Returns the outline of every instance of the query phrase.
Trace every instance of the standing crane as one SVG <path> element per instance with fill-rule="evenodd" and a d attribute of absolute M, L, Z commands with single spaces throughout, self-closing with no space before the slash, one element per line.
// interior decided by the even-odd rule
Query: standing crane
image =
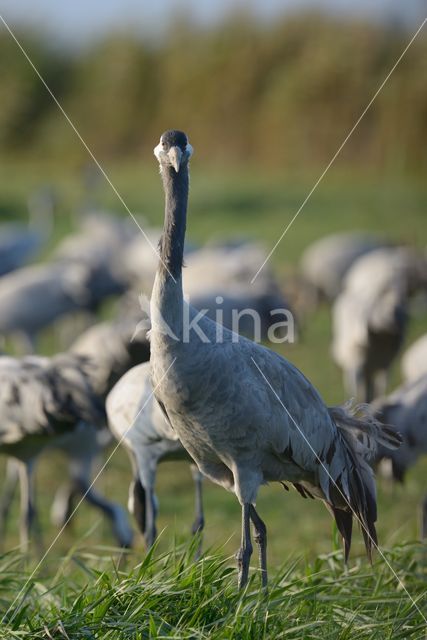
<path fill-rule="evenodd" d="M 240 588 L 247 583 L 252 549 L 250 523 L 255 527 L 255 539 L 259 548 L 262 584 L 267 585 L 267 529 L 254 507 L 259 487 L 271 481 L 290 482 L 303 495 L 321 498 L 333 514 L 344 542 L 346 560 L 350 550 L 353 515 L 361 525 L 368 556 L 377 542 L 375 527 L 376 513 L 375 483 L 372 472 L 366 461 L 375 450 L 377 441 L 396 447 L 400 440 L 393 431 L 365 418 L 358 419 L 343 408 L 327 408 L 316 390 L 298 369 L 278 354 L 223 328 L 217 341 L 218 325 L 207 318 L 201 318 L 198 327 L 206 339 L 202 339 L 199 331 L 185 331 L 183 319 L 182 269 L 189 186 L 189 165 L 192 149 L 184 132 L 171 130 L 164 133 L 154 151 L 159 164 L 165 195 L 165 217 L 160 249 L 160 258 L 151 298 L 151 330 L 150 334 L 152 382 L 156 399 L 180 440 L 202 473 L 237 496 L 242 508 L 242 531 L 241 544 L 237 557 Z M 190 307 L 188 316 L 195 321 L 198 312 Z M 166 324 L 176 338 L 165 331 Z"/>
<path fill-rule="evenodd" d="M 96 429 L 90 424 L 85 424 L 83 429 L 75 429 L 60 440 L 50 445 L 50 448 L 59 449 L 65 456 L 68 462 L 70 479 L 60 486 L 56 492 L 51 512 L 52 521 L 56 526 L 61 527 L 68 523 L 73 512 L 75 500 L 83 497 L 88 503 L 102 511 L 111 520 L 115 536 L 120 546 L 129 547 L 132 541 L 132 533 L 122 512 L 122 508 L 95 491 L 91 484 L 94 463 L 111 441 L 111 434 L 104 424 Z M 135 333 L 135 328 L 141 316 L 131 315 L 116 321 L 98 323 L 85 331 L 72 345 L 69 353 L 74 357 L 90 363 L 87 374 L 91 387 L 98 398 L 104 402 L 108 393 L 121 376 L 130 368 L 149 359 L 150 351 L 146 331 L 140 330 Z M 9 464 L 3 501 L 7 512 L 14 480 L 16 474 Z"/>
<path fill-rule="evenodd" d="M 419 288 L 427 284 L 427 262 L 413 250 L 403 247 L 379 249 L 359 258 L 348 272 L 343 290 L 335 301 L 333 308 L 333 330 L 332 353 L 335 361 L 343 371 L 345 387 L 348 393 L 363 401 L 370 402 L 374 398 L 385 394 L 389 369 L 400 349 L 406 334 L 409 314 L 408 307 L 410 295 Z"/>
<path fill-rule="evenodd" d="M 75 429 L 69 431 L 60 438 L 50 439 L 43 449 L 60 450 L 67 459 L 70 479 L 58 488 L 52 505 L 51 518 L 56 526 L 61 527 L 68 523 L 73 512 L 75 500 L 83 497 L 86 502 L 103 512 L 111 521 L 118 544 L 123 547 L 132 546 L 132 532 L 121 507 L 103 496 L 92 487 L 93 466 L 96 460 L 111 440 L 111 435 L 104 423 L 96 428 L 90 423 L 80 423 Z M 118 321 L 98 323 L 87 330 L 72 344 L 69 358 L 91 364 L 85 366 L 85 375 L 92 391 L 100 401 L 104 401 L 108 393 L 117 380 L 131 367 L 149 359 L 150 352 L 146 331 L 140 330 L 135 335 L 135 328 L 141 316 L 129 316 Z M 0 501 L 0 538 L 4 530 L 16 486 L 23 472 L 20 465 L 12 458 L 8 461 L 6 476 Z M 29 469 L 33 472 L 38 456 L 37 449 L 33 459 L 28 458 L 24 470 Z"/>
<path fill-rule="evenodd" d="M 84 429 L 82 423 L 99 424 L 104 421 L 104 410 L 97 397 L 92 391 L 87 373 L 88 363 L 82 357 L 60 354 L 52 358 L 30 356 L 20 359 L 4 356 L 0 357 L 0 411 L 2 418 L 0 428 L 0 452 L 9 456 L 18 461 L 21 490 L 21 543 L 23 550 L 28 547 L 31 529 L 34 528 L 37 538 L 41 540 L 36 511 L 33 475 L 35 461 L 42 452 L 51 446 L 60 446 L 69 433 L 77 428 Z M 3 517 L 5 509 L 3 504 Z"/>

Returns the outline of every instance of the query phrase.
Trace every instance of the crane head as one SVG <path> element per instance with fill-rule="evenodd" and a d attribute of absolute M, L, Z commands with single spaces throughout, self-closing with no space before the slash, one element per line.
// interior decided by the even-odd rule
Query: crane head
<path fill-rule="evenodd" d="M 168 130 L 161 135 L 159 144 L 154 149 L 154 154 L 158 160 L 161 168 L 166 167 L 173 167 L 173 168 L 177 174 L 183 165 L 187 164 L 193 152 L 193 149 L 189 142 L 185 133 L 177 130 Z"/>

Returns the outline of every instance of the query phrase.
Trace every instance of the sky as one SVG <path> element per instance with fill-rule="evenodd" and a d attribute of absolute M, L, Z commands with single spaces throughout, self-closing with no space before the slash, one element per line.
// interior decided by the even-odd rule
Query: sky
<path fill-rule="evenodd" d="M 196 21 L 204 24 L 216 21 L 229 11 L 240 6 L 249 8 L 261 18 L 269 20 L 286 11 L 313 6 L 333 13 L 363 15 L 371 17 L 376 20 L 402 20 L 414 27 L 427 13 L 427 0 L 148 0 L 0 0 L 0 14 L 10 26 L 27 25 L 34 26 L 47 32 L 49 36 L 68 46 L 78 46 L 89 42 L 114 28 L 127 27 L 131 26 L 137 31 L 152 33 L 161 32 L 173 16 L 184 11 Z"/>

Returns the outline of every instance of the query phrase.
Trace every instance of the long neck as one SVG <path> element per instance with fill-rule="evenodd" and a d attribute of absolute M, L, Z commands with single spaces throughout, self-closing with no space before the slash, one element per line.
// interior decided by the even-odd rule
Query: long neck
<path fill-rule="evenodd" d="M 183 165 L 178 173 L 171 167 L 163 167 L 161 174 L 162 176 L 165 195 L 165 217 L 163 231 L 159 247 L 160 251 L 160 257 L 151 300 L 151 312 L 152 332 L 160 328 L 159 323 L 166 323 L 167 327 L 179 338 L 182 332 L 183 304 L 182 279 L 181 280 L 186 224 L 186 217 L 188 200 L 189 180 L 188 165 Z"/>
<path fill-rule="evenodd" d="M 188 200 L 189 182 L 188 165 L 183 165 L 178 173 L 171 167 L 164 167 L 161 174 L 162 176 L 165 195 L 165 215 L 163 232 L 160 243 L 160 253 L 161 261 L 159 265 L 159 269 L 164 272 L 164 276 L 173 277 L 176 281 L 180 278 L 182 269 L 186 223 L 186 217 Z"/>

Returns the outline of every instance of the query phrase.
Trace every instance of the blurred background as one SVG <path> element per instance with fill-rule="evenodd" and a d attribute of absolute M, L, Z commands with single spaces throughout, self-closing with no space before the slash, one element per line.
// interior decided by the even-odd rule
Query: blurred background
<path fill-rule="evenodd" d="M 163 195 L 152 150 L 163 130 L 174 127 L 186 131 L 194 148 L 188 241 L 199 245 L 236 238 L 254 240 L 269 250 L 281 235 L 425 17 L 424 0 L 363 2 L 336 0 L 309 2 L 269 0 L 231 3 L 210 0 L 145 3 L 128 0 L 58 3 L 51 0 L 2 0 L 0 13 L 127 205 L 146 229 L 160 226 L 163 214 Z M 371 233 L 385 241 L 421 249 L 427 244 L 427 31 L 424 27 L 271 258 L 272 270 L 298 316 L 300 329 L 298 344 L 277 347 L 311 379 L 329 404 L 346 399 L 341 373 L 331 359 L 331 317 L 329 304 L 305 304 L 300 298 L 299 263 L 304 250 L 319 237 L 343 231 Z M 0 222 L 7 224 L 37 225 L 37 211 L 46 204 L 39 196 L 48 194 L 52 222 L 40 250 L 31 258 L 34 263 L 49 263 L 59 243 L 80 228 L 86 212 L 103 210 L 125 221 L 129 215 L 4 25 L 0 24 Z M 277 564 L 293 553 L 310 554 L 331 549 L 332 521 L 321 504 L 303 504 L 299 496 L 287 494 L 280 488 L 262 489 L 258 509 L 270 526 L 270 561 Z M 380 540 L 386 545 L 417 536 L 417 509 L 424 490 L 422 461 L 410 471 L 404 489 L 380 482 Z M 169 545 L 174 536 L 185 537 L 190 526 L 193 500 L 190 474 L 185 463 L 167 463 L 159 471 L 158 493 L 160 504 L 159 529 L 167 527 L 160 544 Z M 234 497 L 206 482 L 206 544 L 218 544 L 229 538 L 226 550 L 234 551 L 238 539 L 239 507 Z M 115 316 L 114 300 L 106 295 L 89 319 L 72 319 L 71 338 L 52 324 L 37 333 L 36 351 L 49 355 L 63 349 L 90 323 Z M 108 524 L 84 504 L 75 518 L 74 529 L 60 538 L 55 551 L 63 553 L 78 536 L 90 543 L 114 544 Z M 50 454 L 37 470 L 38 497 L 44 528 L 52 538 L 54 529 L 49 523 L 49 504 L 65 473 L 61 456 Z M 131 473 L 126 455 L 119 450 L 97 484 L 103 492 L 125 506 Z M 412 306 L 404 348 L 427 330 L 425 301 L 418 298 Z M 397 360 L 391 371 L 390 389 L 399 383 L 401 376 Z M 9 526 L 7 547 L 18 542 L 16 526 Z M 7 336 L 3 348 L 12 353 L 21 352 Z M 131 234 L 140 233 L 130 220 Z M 261 264 L 254 263 L 253 276 Z"/>

